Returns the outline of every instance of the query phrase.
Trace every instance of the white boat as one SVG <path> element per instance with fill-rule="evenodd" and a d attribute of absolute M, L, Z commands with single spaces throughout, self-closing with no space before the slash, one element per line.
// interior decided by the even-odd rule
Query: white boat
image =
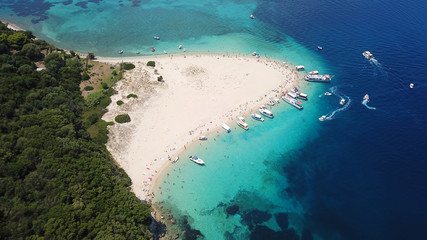
<path fill-rule="evenodd" d="M 304 76 L 304 78 L 306 81 L 313 82 L 323 82 L 327 83 L 331 82 L 332 77 L 330 75 L 326 74 L 322 75 L 317 71 L 312 71 L 310 72 Z"/>
<path fill-rule="evenodd" d="M 190 158 L 189 156 L 190 160 L 200 165 L 204 165 L 205 163 L 204 161 L 196 156 L 190 156 Z"/>
<path fill-rule="evenodd" d="M 410 87 L 411 89 L 415 86 L 414 85 L 413 83 L 410 83 Z"/>
<path fill-rule="evenodd" d="M 243 121 L 239 119 L 235 121 L 237 122 L 236 123 L 241 127 L 246 130 L 250 129 L 249 128 L 248 124 Z"/>
<path fill-rule="evenodd" d="M 222 123 L 222 127 L 225 131 L 229 133 L 230 131 L 231 133 L 231 128 L 227 125 L 228 124 Z"/>
<path fill-rule="evenodd" d="M 320 117 L 319 118 L 320 121 L 324 121 L 327 117 L 324 115 Z"/>
<path fill-rule="evenodd" d="M 299 71 L 305 70 L 303 69 L 306 68 L 302 65 L 298 65 L 297 67 L 296 65 L 296 70 Z"/>
<path fill-rule="evenodd" d="M 244 122 L 245 122 L 245 118 L 241 116 L 239 116 L 238 119 Z"/>
<path fill-rule="evenodd" d="M 367 101 L 365 102 L 369 101 L 369 95 L 367 94 L 363 97 L 363 101 Z"/>
<path fill-rule="evenodd" d="M 319 49 L 317 50 L 323 50 L 323 47 L 321 46 L 316 47 Z"/>
<path fill-rule="evenodd" d="M 302 102 L 299 101 L 292 97 L 288 94 L 287 94 L 283 96 L 282 95 L 282 99 L 286 102 L 298 109 L 300 110 L 303 109 Z"/>
<path fill-rule="evenodd" d="M 184 47 L 183 52 L 186 52 L 186 48 L 185 49 Z"/>
<path fill-rule="evenodd" d="M 159 40 L 160 40 L 160 37 L 158 36 L 154 36 L 154 39 Z"/>
<path fill-rule="evenodd" d="M 165 53 L 163 54 L 167 54 L 167 51 L 166 50 L 162 51 Z"/>
<path fill-rule="evenodd" d="M 178 45 L 180 46 L 177 48 L 182 49 L 182 45 Z"/>
<path fill-rule="evenodd" d="M 255 50 L 252 54 L 252 56 L 256 56 L 257 54 L 257 52 Z"/>
<path fill-rule="evenodd" d="M 276 104 L 275 101 L 271 100 L 269 100 L 267 104 L 271 106 L 274 106 Z"/>
<path fill-rule="evenodd" d="M 264 107 L 260 107 L 259 110 L 260 113 L 265 116 L 269 118 L 274 118 L 273 113 L 273 112 L 269 110 Z"/>
<path fill-rule="evenodd" d="M 345 103 L 345 99 L 341 99 L 340 102 L 341 105 L 344 105 Z"/>
<path fill-rule="evenodd" d="M 286 94 L 294 99 L 296 99 L 297 98 L 297 94 L 294 92 L 289 92 Z"/>
<path fill-rule="evenodd" d="M 277 105 L 278 103 L 279 105 L 280 101 L 278 98 L 274 98 L 274 102 L 275 101 Z"/>
<path fill-rule="evenodd" d="M 368 51 L 364 51 L 362 54 L 365 58 L 369 60 L 374 58 L 372 53 Z"/>
<path fill-rule="evenodd" d="M 329 92 L 325 92 L 324 95 L 329 96 L 333 94 Z"/>
<path fill-rule="evenodd" d="M 251 19 L 254 19 L 254 15 L 252 13 L 250 16 Z"/>
<path fill-rule="evenodd" d="M 176 156 L 174 160 L 173 159 L 173 163 L 175 163 L 179 160 L 179 156 Z"/>
<path fill-rule="evenodd" d="M 308 98 L 306 94 L 299 92 L 297 88 L 295 87 L 294 86 L 293 90 L 296 94 L 296 98 L 302 99 L 304 100 L 308 100 Z"/>
<path fill-rule="evenodd" d="M 253 114 L 255 113 L 251 114 L 251 117 L 256 120 L 263 122 L 264 120 L 264 119 L 261 115 L 257 114 Z"/>
<path fill-rule="evenodd" d="M 199 137 L 199 140 L 203 141 L 208 139 L 207 138 L 207 137 L 203 135 Z"/>
<path fill-rule="evenodd" d="M 123 54 L 124 50 L 119 50 L 119 54 Z"/>

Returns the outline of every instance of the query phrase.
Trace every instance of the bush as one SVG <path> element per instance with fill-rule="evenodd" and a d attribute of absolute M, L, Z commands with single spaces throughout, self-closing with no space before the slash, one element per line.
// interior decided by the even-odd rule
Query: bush
<path fill-rule="evenodd" d="M 163 80 L 163 77 L 161 76 L 160 76 L 156 79 L 160 82 L 164 81 Z"/>
<path fill-rule="evenodd" d="M 93 87 L 88 85 L 89 86 L 85 86 L 84 89 L 86 91 L 90 91 L 94 89 Z"/>
<path fill-rule="evenodd" d="M 85 71 L 82 76 L 82 80 L 89 80 L 90 78 L 90 77 Z"/>
<path fill-rule="evenodd" d="M 131 121 L 130 116 L 127 114 L 119 114 L 121 115 L 117 115 L 115 118 L 115 121 L 118 123 L 126 123 Z"/>
<path fill-rule="evenodd" d="M 108 84 L 104 82 L 102 82 L 101 85 L 103 89 L 108 89 Z"/>
<path fill-rule="evenodd" d="M 153 61 L 148 61 L 146 65 L 148 66 L 155 67 L 155 62 Z"/>
<path fill-rule="evenodd" d="M 139 97 L 135 94 L 130 94 L 126 97 L 129 98 L 137 98 Z"/>
<path fill-rule="evenodd" d="M 135 68 L 135 65 L 131 63 L 125 63 L 123 67 L 125 70 L 130 70 Z"/>
<path fill-rule="evenodd" d="M 122 100 L 118 100 L 116 103 L 118 104 L 116 105 L 120 105 L 119 106 L 123 104 L 124 102 Z"/>

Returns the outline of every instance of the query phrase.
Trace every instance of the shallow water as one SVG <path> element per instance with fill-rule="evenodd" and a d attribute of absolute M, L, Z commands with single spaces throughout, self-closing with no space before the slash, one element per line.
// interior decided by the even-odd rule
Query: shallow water
<path fill-rule="evenodd" d="M 98 56 L 135 56 L 138 51 L 145 55 L 152 55 L 151 46 L 156 48 L 155 54 L 182 52 L 177 48 L 181 43 L 188 52 L 208 52 L 236 54 L 250 54 L 255 50 L 262 56 L 306 66 L 306 70 L 315 70 L 335 75 L 331 84 L 303 84 L 300 90 L 309 94 L 309 102 L 304 102 L 304 110 L 299 111 L 283 102 L 273 109 L 276 117 L 261 123 L 246 117 L 251 129 L 246 132 L 234 125 L 231 134 L 222 134 L 188 150 L 188 155 L 198 155 L 208 163 L 203 168 L 191 162 L 184 155 L 171 169 L 156 199 L 178 219 L 187 216 L 189 225 L 179 221 L 180 226 L 198 229 L 208 239 L 290 239 L 296 235 L 303 239 L 380 239 L 423 239 L 426 235 L 427 211 L 424 205 L 427 199 L 426 120 L 427 85 L 425 81 L 427 22 L 424 16 L 427 2 L 418 0 L 409 2 L 377 0 L 368 2 L 342 1 L 245 1 L 89 1 L 8 1 L 0 2 L 0 16 L 59 46 L 81 52 L 94 52 Z M 368 61 L 361 55 L 366 49 L 374 53 L 375 61 Z M 365 93 L 370 95 L 369 105 L 377 110 L 368 109 L 361 102 Z M 319 122 L 318 117 L 326 114 L 329 121 Z M 227 215 L 226 210 L 235 210 L 239 208 L 235 215 Z M 334 92 L 333 96 L 323 96 L 324 91 Z M 344 106 L 339 105 L 340 98 L 347 100 Z M 117 54 L 120 49 L 125 50 L 123 55 Z M 411 82 L 416 86 L 412 89 L 408 88 Z M 155 34 L 161 37 L 159 41 L 154 39 Z M 317 50 L 318 45 L 323 47 L 322 51 Z M 253 12 L 255 19 L 248 18 Z"/>

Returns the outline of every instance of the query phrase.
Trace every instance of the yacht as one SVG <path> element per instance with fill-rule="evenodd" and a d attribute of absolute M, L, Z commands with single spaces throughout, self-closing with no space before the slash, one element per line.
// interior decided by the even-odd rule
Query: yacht
<path fill-rule="evenodd" d="M 306 81 L 313 82 L 320 82 L 329 83 L 331 80 L 331 76 L 327 74 L 323 75 L 318 73 L 318 71 L 312 71 L 310 72 L 304 76 L 304 78 Z"/>
<path fill-rule="evenodd" d="M 231 128 L 227 125 L 228 124 L 222 123 L 222 127 L 227 133 L 231 132 Z"/>
<path fill-rule="evenodd" d="M 236 122 L 239 126 L 246 130 L 248 130 L 249 129 L 248 124 L 243 121 L 240 119 L 239 118 Z"/>
<path fill-rule="evenodd" d="M 331 96 L 333 94 L 329 92 L 325 92 L 324 95 L 329 96 Z"/>
<path fill-rule="evenodd" d="M 273 112 L 269 110 L 264 107 L 260 107 L 259 110 L 260 113 L 265 116 L 269 118 L 274 118 L 273 113 Z"/>
<path fill-rule="evenodd" d="M 257 114 L 253 114 L 255 113 L 251 114 L 251 117 L 256 120 L 263 122 L 264 120 L 264 119 L 261 115 Z"/>
<path fill-rule="evenodd" d="M 205 163 L 204 161 L 196 156 L 190 156 L 190 158 L 189 156 L 190 160 L 200 165 L 204 165 Z"/>
<path fill-rule="evenodd" d="M 302 102 L 298 101 L 294 98 L 292 97 L 288 94 L 287 94 L 283 96 L 282 95 L 282 99 L 286 102 L 298 109 L 300 110 L 303 109 Z"/>
<path fill-rule="evenodd" d="M 319 117 L 319 121 L 323 121 L 327 118 L 324 114 L 323 116 Z"/>
<path fill-rule="evenodd" d="M 369 60 L 374 58 L 372 53 L 368 51 L 363 52 L 362 54 L 365 58 Z"/>

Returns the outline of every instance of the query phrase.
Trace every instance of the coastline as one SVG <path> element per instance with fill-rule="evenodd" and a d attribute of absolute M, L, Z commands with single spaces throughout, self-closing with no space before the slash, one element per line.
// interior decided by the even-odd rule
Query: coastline
<path fill-rule="evenodd" d="M 186 149 L 197 143 L 200 135 L 212 136 L 223 131 L 220 124 L 224 122 L 231 126 L 239 115 L 249 118 L 251 112 L 257 112 L 258 107 L 265 104 L 269 98 L 279 98 L 284 90 L 297 85 L 298 73 L 284 64 L 267 59 L 220 54 L 187 54 L 183 55 L 169 55 L 145 56 L 130 58 L 98 58 L 96 61 L 110 63 L 133 62 L 137 68 L 125 72 L 123 79 L 117 83 L 114 87 L 119 93 L 111 97 L 112 101 L 103 119 L 107 121 L 114 121 L 114 116 L 123 113 L 128 113 L 133 121 L 127 124 L 116 124 L 109 128 L 110 133 L 107 147 L 119 165 L 127 172 L 133 183 L 132 190 L 140 199 L 151 202 L 154 196 L 153 189 L 159 187 L 159 181 L 166 173 L 176 156 L 184 155 Z M 153 68 L 144 65 L 148 60 L 155 60 L 158 74 L 164 76 L 165 83 L 157 83 Z M 182 116 L 185 120 L 180 124 L 174 123 L 175 119 L 165 120 L 174 116 Z M 130 93 L 138 94 L 138 99 L 124 99 Z M 115 103 L 118 99 L 126 102 L 121 107 Z M 196 111 L 200 112 L 201 117 L 191 112 L 192 107 Z M 199 95 L 193 99 L 185 100 L 189 95 Z M 144 87 L 135 82 L 143 82 Z M 232 83 L 228 81 L 240 78 Z M 229 66 L 225 70 L 222 66 Z M 180 161 L 187 158 L 182 157 Z"/>

